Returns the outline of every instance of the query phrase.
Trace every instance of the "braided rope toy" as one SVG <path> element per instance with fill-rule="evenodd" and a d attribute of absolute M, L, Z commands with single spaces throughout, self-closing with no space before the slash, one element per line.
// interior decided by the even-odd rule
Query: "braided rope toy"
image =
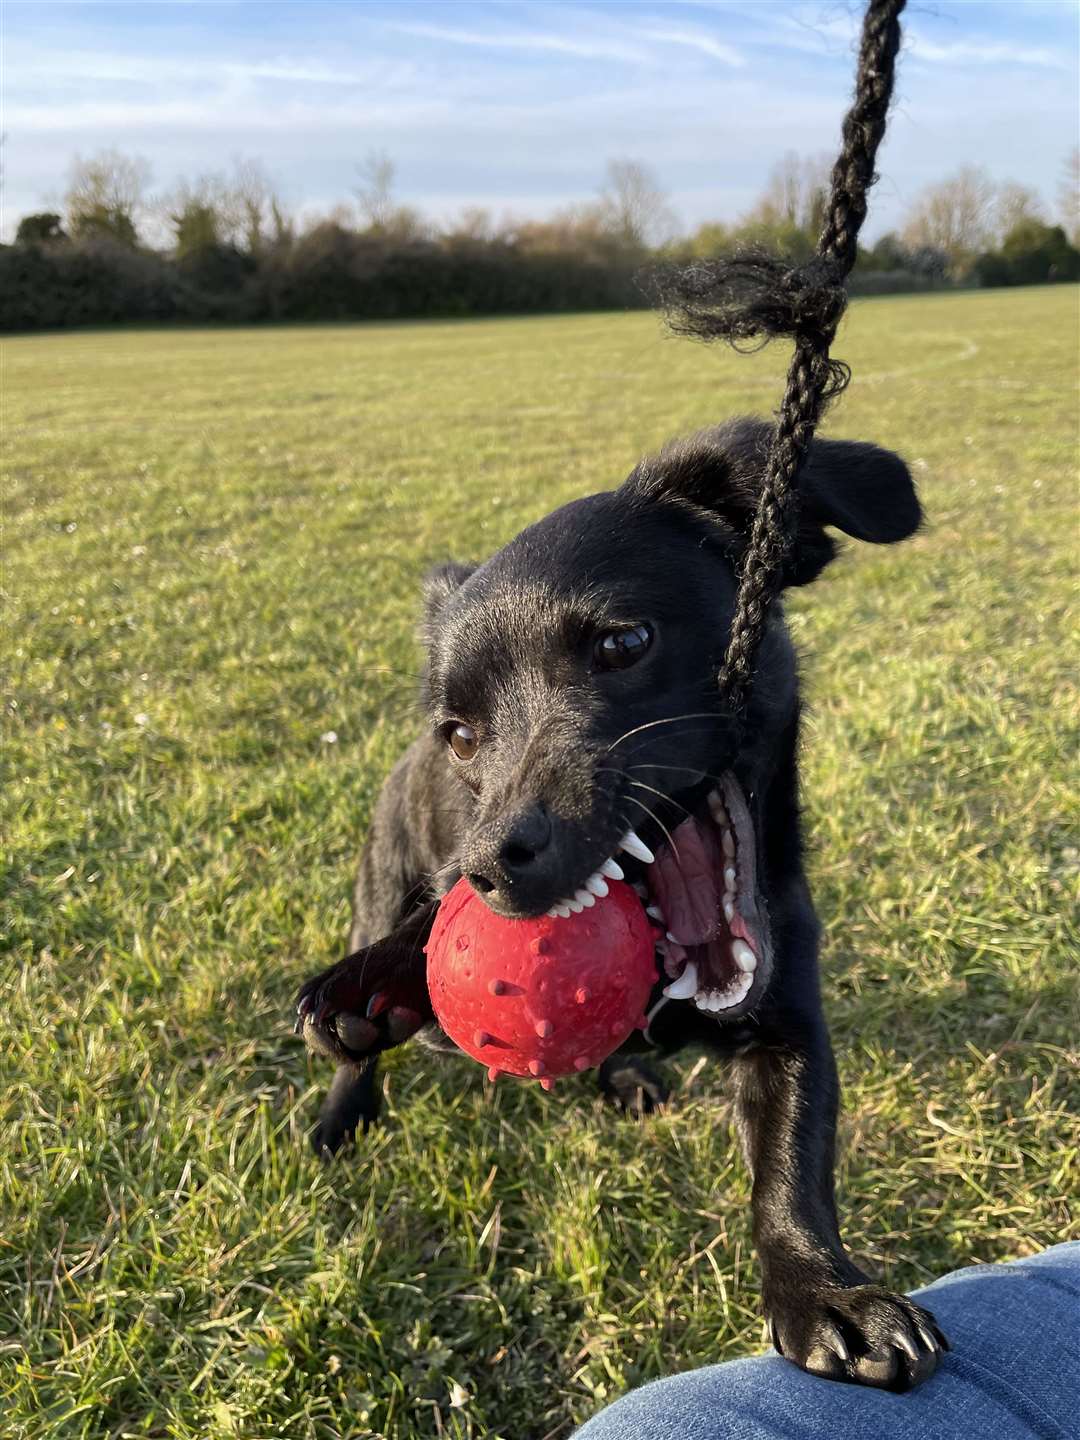
<path fill-rule="evenodd" d="M 799 472 L 823 411 L 851 379 L 847 365 L 830 357 L 830 347 L 847 304 L 846 279 L 853 266 L 892 92 L 904 0 L 870 0 L 863 25 L 853 103 L 843 121 L 841 153 L 831 173 L 830 194 L 816 258 L 796 267 L 760 249 L 746 249 L 722 259 L 694 264 L 658 281 L 659 297 L 673 331 L 708 341 L 722 338 L 732 344 L 792 336 L 794 349 L 747 550 L 742 561 L 731 633 L 717 684 L 731 723 L 731 750 L 737 746 L 761 640 L 799 524 Z M 556 1076 L 596 1066 L 646 1022 L 643 1012 L 656 977 L 653 930 L 633 889 L 616 881 L 606 904 L 563 920 L 508 920 L 495 916 L 463 878 L 443 900 L 426 949 L 429 994 L 438 1022 L 459 1047 L 488 1066 L 489 1079 L 503 1072 L 536 1078 L 548 1090 Z"/>

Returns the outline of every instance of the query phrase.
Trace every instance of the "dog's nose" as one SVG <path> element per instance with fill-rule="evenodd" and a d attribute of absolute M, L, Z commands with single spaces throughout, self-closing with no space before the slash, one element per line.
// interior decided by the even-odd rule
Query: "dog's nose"
<path fill-rule="evenodd" d="M 487 854 L 475 857 L 479 861 L 467 875 L 474 888 L 485 895 L 508 882 L 524 879 L 548 849 L 552 838 L 552 826 L 550 817 L 544 805 L 537 804 L 512 815 L 488 837 Z"/>
<path fill-rule="evenodd" d="M 547 848 L 551 840 L 552 828 L 549 815 L 543 805 L 537 805 L 513 817 L 499 849 L 499 857 L 503 866 L 512 873 L 523 871 L 533 864 Z"/>

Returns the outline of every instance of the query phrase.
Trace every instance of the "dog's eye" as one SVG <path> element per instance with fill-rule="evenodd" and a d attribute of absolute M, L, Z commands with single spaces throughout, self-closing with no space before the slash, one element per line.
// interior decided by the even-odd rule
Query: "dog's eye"
<path fill-rule="evenodd" d="M 607 671 L 627 669 L 642 658 L 651 644 L 653 636 L 651 628 L 643 624 L 629 629 L 612 630 L 599 635 L 594 647 L 594 662 L 597 669 Z"/>
<path fill-rule="evenodd" d="M 461 761 L 466 762 L 475 757 L 479 744 L 479 738 L 476 731 L 465 723 L 457 723 L 448 729 L 447 737 L 448 743 L 455 756 Z"/>

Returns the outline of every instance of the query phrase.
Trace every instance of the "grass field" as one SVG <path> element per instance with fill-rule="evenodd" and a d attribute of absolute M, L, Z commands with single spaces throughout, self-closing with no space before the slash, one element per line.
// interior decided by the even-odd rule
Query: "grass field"
<path fill-rule="evenodd" d="M 0 970 L 0 1432 L 6 1440 L 153 1436 L 181 1440 L 388 1436 L 562 1437 L 603 1402 L 648 1378 L 762 1345 L 747 1195 L 718 1071 L 690 1053 L 676 1067 L 670 1112 L 639 1125 L 602 1110 L 588 1076 L 541 1090 L 486 1082 L 479 1066 L 402 1051 L 387 1066 L 385 1126 L 344 1160 L 324 1169 L 303 1143 L 327 1071 L 289 1033 L 295 985 L 341 951 L 352 865 L 382 776 L 420 723 L 412 701 L 417 578 L 434 560 L 482 556 L 556 503 L 617 482 L 644 449 L 715 418 L 776 405 L 784 351 L 743 358 L 664 338 L 650 315 L 389 326 L 72 335 L 7 341 L 4 377 L 8 706 L 3 750 L 8 944 Z M 823 976 L 845 1092 L 840 1182 L 845 1234 L 860 1263 L 905 1288 L 964 1262 L 1005 1258 L 1077 1234 L 1076 912 L 1076 656 L 1068 606 L 1076 570 L 1077 296 L 1065 288 L 871 301 L 854 306 L 837 345 L 856 378 L 828 428 L 898 448 L 913 462 L 929 514 L 926 532 L 895 551 L 855 547 L 792 607 L 812 700 L 804 754 L 813 879 L 827 934 Z"/>

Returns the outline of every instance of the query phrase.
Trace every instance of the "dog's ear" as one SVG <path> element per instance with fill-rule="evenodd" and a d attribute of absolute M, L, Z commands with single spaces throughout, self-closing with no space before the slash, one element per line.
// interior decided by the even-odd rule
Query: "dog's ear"
<path fill-rule="evenodd" d="M 864 442 L 814 439 L 799 480 L 802 501 L 798 539 L 784 577 L 787 584 L 802 585 L 815 578 L 836 553 L 836 544 L 825 532 L 825 526 L 834 527 L 855 538 L 874 543 L 894 543 L 915 533 L 923 516 L 909 470 L 903 460 L 892 452 Z M 740 550 L 748 538 L 759 496 L 773 429 L 766 421 L 743 417 L 666 445 L 656 456 L 641 462 L 624 485 L 643 500 L 677 500 L 716 516 L 731 530 Z"/>
<path fill-rule="evenodd" d="M 425 577 L 423 588 L 423 616 L 422 629 L 424 640 L 429 640 L 448 601 L 477 567 L 451 561 L 434 568 Z"/>

